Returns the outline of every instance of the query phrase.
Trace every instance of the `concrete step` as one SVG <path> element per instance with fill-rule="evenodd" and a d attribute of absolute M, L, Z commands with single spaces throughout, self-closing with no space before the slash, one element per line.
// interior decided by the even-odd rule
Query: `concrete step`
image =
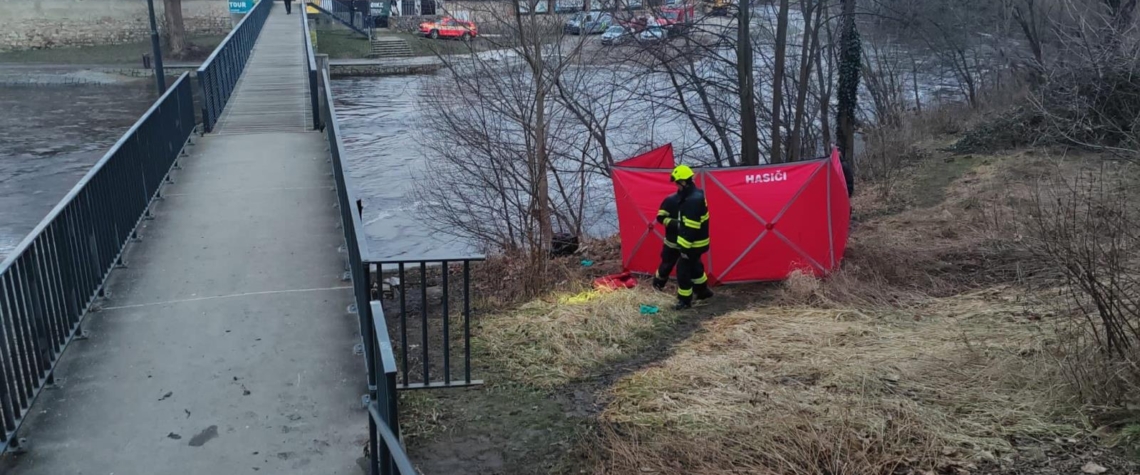
<path fill-rule="evenodd" d="M 412 56 L 412 51 L 406 41 L 400 38 L 382 37 L 372 39 L 370 57 L 408 57 Z"/>

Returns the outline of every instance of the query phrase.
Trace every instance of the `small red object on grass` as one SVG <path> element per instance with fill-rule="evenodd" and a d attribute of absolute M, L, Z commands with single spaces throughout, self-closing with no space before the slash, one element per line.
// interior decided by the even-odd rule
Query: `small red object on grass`
<path fill-rule="evenodd" d="M 638 279 L 629 272 L 624 272 L 619 274 L 614 274 L 601 277 L 594 280 L 594 286 L 599 290 L 615 290 L 625 288 L 627 289 L 636 287 L 638 283 Z"/>

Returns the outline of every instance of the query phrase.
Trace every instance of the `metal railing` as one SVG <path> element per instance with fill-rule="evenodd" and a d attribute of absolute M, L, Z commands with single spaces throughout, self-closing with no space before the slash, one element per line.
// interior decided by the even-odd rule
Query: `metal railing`
<path fill-rule="evenodd" d="M 320 12 L 366 37 L 371 39 L 375 25 L 368 3 L 355 0 L 308 0 L 307 4 L 312 6 Z"/>
<path fill-rule="evenodd" d="M 123 252 L 129 241 L 136 238 L 138 225 L 150 215 L 150 207 L 195 129 L 193 93 L 188 73 L 184 73 L 79 181 L 0 265 L 0 417 L 3 427 L 0 431 L 0 453 L 21 446 L 17 433 L 29 409 L 44 388 L 55 383 L 54 371 L 61 355 L 72 341 L 82 337 L 81 324 L 95 300 L 105 292 L 104 287 L 112 269 L 123 264 Z"/>
<path fill-rule="evenodd" d="M 307 60 L 309 90 L 314 129 L 320 129 L 321 125 L 320 110 L 320 101 L 318 93 L 319 86 L 317 75 L 317 67 L 312 42 L 311 32 L 309 28 L 307 9 L 303 5 L 300 15 L 304 37 L 303 47 Z"/>
<path fill-rule="evenodd" d="M 260 0 L 255 5 L 212 53 L 197 71 L 197 80 L 203 97 L 202 116 L 204 132 L 211 132 L 236 87 L 274 2 L 270 0 Z"/>
<path fill-rule="evenodd" d="M 398 308 L 398 321 L 393 323 L 399 335 L 399 347 L 400 389 L 423 389 L 480 385 L 483 381 L 471 379 L 471 263 L 484 260 L 483 256 L 465 256 L 446 259 L 424 260 L 380 260 L 366 263 L 369 274 L 379 276 L 381 294 L 389 297 Z M 456 377 L 451 357 L 456 350 L 462 355 L 462 377 Z M 409 334 L 419 338 L 417 354 L 410 354 Z M 459 278 L 460 296 L 456 299 L 451 284 Z M 412 266 L 413 278 L 409 279 L 408 265 Z M 456 322 L 454 309 L 460 308 Z"/>
<path fill-rule="evenodd" d="M 348 278 L 352 280 L 354 297 L 353 309 L 358 315 L 369 393 L 363 400 L 369 412 L 369 466 L 371 475 L 390 474 L 412 475 L 416 474 L 400 442 L 395 363 L 380 302 L 371 301 L 370 278 L 363 256 L 368 255 L 361 220 L 361 206 L 344 168 L 344 152 L 327 70 L 322 70 L 320 77 L 320 110 L 329 146 L 346 250 L 348 257 Z"/>

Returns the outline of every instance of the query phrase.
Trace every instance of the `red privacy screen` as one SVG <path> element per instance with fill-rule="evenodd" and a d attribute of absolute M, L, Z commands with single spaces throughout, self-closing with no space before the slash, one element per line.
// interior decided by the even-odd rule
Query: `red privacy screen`
<path fill-rule="evenodd" d="M 821 277 L 838 268 L 847 244 L 850 207 L 837 151 L 831 157 L 785 164 L 729 168 L 697 169 L 696 183 L 705 191 L 710 215 L 710 250 L 704 257 L 708 276 L 717 283 L 781 280 L 797 268 Z M 671 144 L 616 164 L 613 173 L 624 267 L 631 271 L 652 275 L 657 266 L 664 232 L 660 225 L 653 226 L 661 200 L 677 190 L 668 177 L 674 163 Z"/>

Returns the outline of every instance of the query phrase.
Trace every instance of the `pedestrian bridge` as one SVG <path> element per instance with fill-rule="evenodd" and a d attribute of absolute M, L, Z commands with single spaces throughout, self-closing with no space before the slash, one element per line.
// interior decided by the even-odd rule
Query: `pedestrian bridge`
<path fill-rule="evenodd" d="M 358 204 L 341 160 L 343 153 L 327 73 L 317 68 L 303 11 L 287 16 L 282 6 L 262 0 L 193 76 L 182 75 L 0 266 L 0 472 L 19 475 L 300 473 L 309 474 L 415 473 L 400 443 L 396 390 L 471 384 L 468 330 L 448 335 L 448 298 L 443 298 L 443 342 L 458 341 L 466 358 L 433 379 L 428 361 L 428 310 L 422 311 L 423 354 L 414 367 L 417 382 L 409 380 L 403 265 L 419 270 L 426 309 L 427 270 L 463 265 L 463 331 L 470 320 L 467 287 L 471 257 L 455 258 L 452 263 L 381 262 L 370 259 L 361 231 Z M 391 264 L 399 266 L 399 324 L 386 320 L 372 280 Z M 397 347 L 388 339 L 389 323 L 402 334 Z M 441 350 L 449 366 L 452 343 Z"/>

